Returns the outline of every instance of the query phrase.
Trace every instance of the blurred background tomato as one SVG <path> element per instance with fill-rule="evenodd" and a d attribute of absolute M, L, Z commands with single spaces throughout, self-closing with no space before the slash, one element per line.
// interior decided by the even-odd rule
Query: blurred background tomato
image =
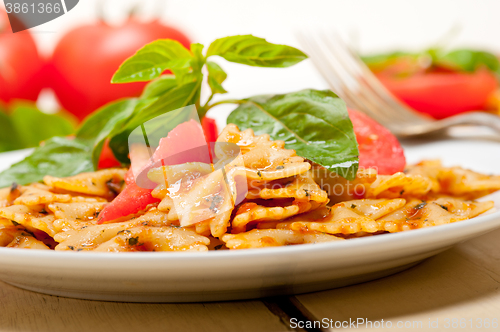
<path fill-rule="evenodd" d="M 116 26 L 107 24 L 103 21 L 80 26 L 66 33 L 57 44 L 49 63 L 49 83 L 62 106 L 81 120 L 98 108 L 111 101 L 124 97 L 139 96 L 146 83 L 116 84 L 110 84 L 111 77 L 123 61 L 132 55 L 144 45 L 158 39 L 167 38 L 177 40 L 189 49 L 190 41 L 184 33 L 173 27 L 162 24 L 158 21 L 142 22 L 132 16 L 121 24 Z"/>
<path fill-rule="evenodd" d="M 129 16 L 123 21 L 111 24 L 97 14 L 104 15 L 102 2 L 95 2 L 93 7 L 94 19 L 88 22 L 80 22 L 75 26 L 57 33 L 42 30 L 43 26 L 12 34 L 11 23 L 5 10 L 0 7 L 0 152 L 37 146 L 40 142 L 54 136 L 64 136 L 74 133 L 77 123 L 105 104 L 120 98 L 139 96 L 146 83 L 121 84 L 110 84 L 111 78 L 121 63 L 144 45 L 157 39 L 168 38 L 177 40 L 186 47 L 190 46 L 190 41 L 184 32 L 177 28 L 160 22 L 156 16 L 148 19 L 140 19 L 134 14 L 129 14 L 134 7 L 120 6 L 117 11 Z M 104 149 L 102 168 L 119 165 L 108 148 Z M 39 43 L 40 53 L 34 38 L 42 39 L 43 35 L 51 37 L 53 46 L 48 49 L 46 42 Z M 23 24 L 15 15 L 11 15 L 14 24 Z M 212 131 L 217 130 L 212 124 Z"/>
<path fill-rule="evenodd" d="M 43 72 L 44 62 L 38 52 L 34 39 L 29 31 L 25 31 L 14 34 L 11 29 L 7 14 L 1 7 L 0 9 L 0 100 L 5 103 L 9 103 L 15 99 L 36 100 L 43 86 L 44 81 Z"/>
<path fill-rule="evenodd" d="M 488 52 L 468 49 L 463 49 L 445 53 L 440 50 L 428 50 L 415 54 L 400 52 L 365 57 L 364 60 L 380 81 L 390 92 L 413 109 L 429 115 L 434 118 L 441 119 L 468 111 L 483 110 L 489 110 L 496 107 L 491 104 L 499 88 L 500 68 L 500 62 L 494 54 Z"/>

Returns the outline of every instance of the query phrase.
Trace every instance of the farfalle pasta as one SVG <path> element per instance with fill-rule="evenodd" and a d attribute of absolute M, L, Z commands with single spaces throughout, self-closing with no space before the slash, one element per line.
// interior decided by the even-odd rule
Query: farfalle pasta
<path fill-rule="evenodd" d="M 237 144 L 242 154 L 236 158 L 221 145 L 215 151 L 220 160 L 215 164 L 191 163 L 170 166 L 164 165 L 151 169 L 147 176 L 156 186 L 151 195 L 159 201 L 136 214 L 99 224 L 99 213 L 124 189 L 127 169 L 109 169 L 63 178 L 46 176 L 42 183 L 0 189 L 0 247 L 68 251 L 122 252 L 143 251 L 196 251 L 246 249 L 339 241 L 360 237 L 405 231 L 463 221 L 477 216 L 495 207 L 490 201 L 479 202 L 474 200 L 500 189 L 500 177 L 481 174 L 458 167 L 444 167 L 437 161 L 427 161 L 407 167 L 406 171 L 389 175 L 378 175 L 376 169 L 360 169 L 352 182 L 334 175 L 295 153 L 294 149 L 286 149 L 284 141 L 271 141 L 269 135 L 254 135 L 252 130 L 241 131 L 234 125 L 228 125 L 221 134 L 217 142 Z"/>

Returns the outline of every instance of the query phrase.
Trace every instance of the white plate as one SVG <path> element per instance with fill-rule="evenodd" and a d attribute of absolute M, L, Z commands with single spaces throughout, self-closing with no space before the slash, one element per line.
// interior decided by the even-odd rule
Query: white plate
<path fill-rule="evenodd" d="M 213 301 L 254 298 L 282 294 L 293 294 L 316 291 L 348 285 L 378 278 L 403 270 L 458 243 L 500 227 L 500 212 L 495 212 L 466 221 L 424 229 L 330 243 L 235 251 L 217 251 L 205 253 L 83 253 L 9 249 L 0 247 L 0 280 L 33 291 L 62 296 L 98 300 L 148 302 L 182 302 Z M 487 173 L 498 173 L 500 150 L 500 143 L 491 141 L 452 140 L 435 143 L 426 143 L 407 147 L 408 159 L 412 162 L 425 157 L 440 158 L 448 165 L 457 164 Z M 21 157 L 26 151 L 0 155 L 0 168 L 4 168 Z M 496 209 L 500 209 L 500 195 L 495 195 Z"/>

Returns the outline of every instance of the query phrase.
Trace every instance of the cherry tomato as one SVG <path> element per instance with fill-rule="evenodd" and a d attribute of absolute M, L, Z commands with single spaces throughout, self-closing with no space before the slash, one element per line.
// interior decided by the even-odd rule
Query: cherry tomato
<path fill-rule="evenodd" d="M 464 112 L 469 111 L 485 109 L 489 98 L 498 87 L 498 83 L 494 75 L 486 69 L 482 69 L 472 73 L 458 72 L 437 72 L 421 73 L 411 76 L 403 78 L 397 78 L 386 76 L 378 76 L 382 83 L 397 97 L 411 107 L 418 111 L 428 114 L 436 119 L 440 119 Z"/>
<path fill-rule="evenodd" d="M 55 48 L 50 65 L 51 85 L 63 107 L 81 120 L 98 108 L 111 101 L 119 98 L 140 95 L 146 83 L 110 84 L 111 78 L 122 62 L 146 44 L 158 39 L 165 38 L 175 39 L 188 48 L 190 43 L 186 36 L 177 29 L 163 25 L 156 21 L 145 23 L 132 18 L 120 26 L 113 26 L 100 22 L 90 25 L 81 26 L 65 34 Z"/>
<path fill-rule="evenodd" d="M 349 116 L 353 124 L 354 130 L 359 147 L 359 166 L 364 168 L 373 167 L 377 168 L 378 174 L 385 175 L 390 175 L 404 170 L 406 162 L 404 151 L 396 137 L 387 129 L 366 115 L 358 111 L 348 109 Z"/>
<path fill-rule="evenodd" d="M 15 33 L 12 32 L 7 14 L 3 9 L 0 9 L 0 100 L 8 103 L 14 99 L 19 99 L 36 100 L 43 86 L 43 82 L 42 78 L 44 67 L 44 62 L 38 53 L 34 39 L 28 30 Z"/>

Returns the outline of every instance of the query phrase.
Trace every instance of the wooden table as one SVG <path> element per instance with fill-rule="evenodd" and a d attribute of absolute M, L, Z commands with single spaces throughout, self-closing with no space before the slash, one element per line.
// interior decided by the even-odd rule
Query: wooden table
<path fill-rule="evenodd" d="M 0 331 L 65 331 L 256 331 L 328 331 L 325 327 L 299 328 L 299 322 L 326 320 L 334 326 L 344 321 L 355 321 L 359 318 L 371 321 L 372 325 L 392 323 L 392 330 L 415 331 L 428 331 L 430 322 L 436 327 L 431 331 L 473 331 L 469 326 L 481 323 L 485 326 L 488 318 L 491 328 L 481 330 L 498 330 L 491 327 L 493 319 L 500 320 L 500 229 L 483 236 L 461 244 L 408 270 L 389 277 L 349 287 L 302 295 L 249 301 L 191 304 L 147 304 L 102 302 L 70 299 L 35 293 L 19 289 L 4 283 L 0 283 Z M 455 318 L 459 327 L 461 318 L 463 328 L 451 328 Z M 365 325 L 359 325 L 359 330 L 367 329 Z"/>

